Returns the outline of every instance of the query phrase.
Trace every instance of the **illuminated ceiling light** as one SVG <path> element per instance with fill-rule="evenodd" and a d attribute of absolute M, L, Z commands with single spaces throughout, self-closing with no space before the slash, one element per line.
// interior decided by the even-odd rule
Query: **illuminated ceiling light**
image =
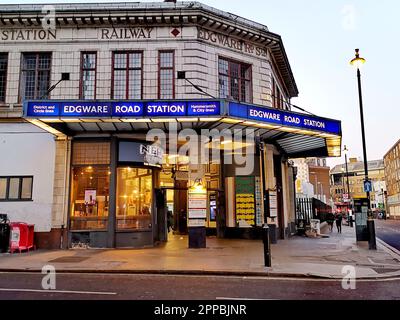
<path fill-rule="evenodd" d="M 151 120 L 149 119 L 144 118 L 142 119 L 122 119 L 121 118 L 122 122 L 131 123 L 144 123 L 151 122 Z"/>
<path fill-rule="evenodd" d="M 121 122 L 121 121 L 120 119 L 116 119 L 112 118 L 114 119 L 102 119 L 102 122 L 117 123 Z"/>
<path fill-rule="evenodd" d="M 59 123 L 63 121 L 58 118 L 42 118 L 44 119 L 39 119 L 40 121 L 48 123 Z"/>
<path fill-rule="evenodd" d="M 319 134 L 320 137 L 327 138 L 335 138 L 339 137 L 338 135 L 327 133 L 323 133 Z"/>
<path fill-rule="evenodd" d="M 230 118 L 224 118 L 220 121 L 226 123 L 235 124 L 243 122 L 243 120 L 239 120 Z"/>
<path fill-rule="evenodd" d="M 243 125 L 255 126 L 259 124 L 256 122 L 249 121 L 245 121 L 244 120 Z"/>
<path fill-rule="evenodd" d="M 215 118 L 209 117 L 211 118 L 200 118 L 200 121 L 203 122 L 214 122 L 219 121 L 222 119 L 220 118 Z"/>
<path fill-rule="evenodd" d="M 48 125 L 36 119 L 27 119 L 27 121 L 40 128 L 58 137 L 59 138 L 64 138 L 64 140 L 67 136 L 63 133 Z"/>
<path fill-rule="evenodd" d="M 85 123 L 93 123 L 102 122 L 98 119 L 82 118 L 81 121 Z"/>
<path fill-rule="evenodd" d="M 60 119 L 64 122 L 73 122 L 77 123 L 82 122 L 79 118 L 62 118 Z"/>
<path fill-rule="evenodd" d="M 277 126 L 263 123 L 257 123 L 257 127 L 259 127 L 269 129 L 279 129 L 280 127 L 281 126 Z"/>
<path fill-rule="evenodd" d="M 178 122 L 197 122 L 200 120 L 197 118 L 177 118 Z"/>
<path fill-rule="evenodd" d="M 175 122 L 177 121 L 173 118 L 160 118 L 156 119 L 151 119 L 152 122 L 157 123 L 173 122 Z"/>
<path fill-rule="evenodd" d="M 299 132 L 299 129 L 295 128 L 286 127 L 283 127 L 279 128 L 279 130 L 287 132 L 292 132 L 296 133 Z"/>

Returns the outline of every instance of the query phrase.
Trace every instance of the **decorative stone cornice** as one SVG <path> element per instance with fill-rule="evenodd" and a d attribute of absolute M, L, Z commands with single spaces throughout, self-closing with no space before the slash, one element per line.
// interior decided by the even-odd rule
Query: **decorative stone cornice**
<path fill-rule="evenodd" d="M 294 97 L 298 95 L 298 89 L 280 36 L 269 31 L 267 27 L 257 23 L 226 12 L 215 9 L 197 2 L 180 2 L 176 3 L 164 2 L 154 3 L 130 3 L 66 4 L 54 5 L 56 25 L 60 27 L 70 27 L 77 26 L 81 27 L 118 26 L 172 26 L 200 26 L 206 29 L 221 33 L 248 41 L 269 49 L 277 66 L 289 96 Z M 45 15 L 42 11 L 43 5 L 0 5 L 0 32 L 2 27 L 14 28 L 23 27 L 40 27 Z"/>

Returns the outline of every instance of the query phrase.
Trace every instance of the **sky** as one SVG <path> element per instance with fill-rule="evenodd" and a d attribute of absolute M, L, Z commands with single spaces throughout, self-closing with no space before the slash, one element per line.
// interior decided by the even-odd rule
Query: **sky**
<path fill-rule="evenodd" d="M 202 0 L 201 2 L 208 5 L 266 25 L 270 31 L 281 35 L 283 40 L 299 91 L 299 97 L 293 99 L 292 103 L 317 115 L 342 120 L 343 144 L 349 149 L 348 156 L 362 159 L 363 155 L 357 85 L 356 70 L 348 64 L 354 56 L 354 49 L 359 48 L 361 56 L 368 60 L 361 70 L 364 107 L 367 153 L 368 160 L 382 159 L 385 154 L 400 138 L 400 113 L 399 108 L 400 82 L 400 62 L 396 57 L 400 52 L 400 20 L 398 16 L 400 9 L 400 0 L 279 0 Z M 111 2 L 109 1 L 73 0 L 65 1 L 5 0 L 4 3 L 32 3 Z M 342 158 L 330 158 L 327 163 L 332 166 L 344 162 L 344 153 Z M 160 2 L 143 0 L 141 2 Z"/>

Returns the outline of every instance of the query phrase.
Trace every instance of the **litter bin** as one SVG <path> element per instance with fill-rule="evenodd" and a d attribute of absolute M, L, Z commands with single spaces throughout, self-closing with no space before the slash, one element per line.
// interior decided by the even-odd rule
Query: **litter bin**
<path fill-rule="evenodd" d="M 20 253 L 24 250 L 29 250 L 29 229 L 30 231 L 28 224 L 20 222 L 14 222 L 10 224 L 10 252 L 12 253 L 15 251 L 19 251 Z"/>
<path fill-rule="evenodd" d="M 7 218 L 7 215 L 0 215 L 0 253 L 8 252 L 9 245 L 10 231 L 10 227 L 9 222 Z"/>

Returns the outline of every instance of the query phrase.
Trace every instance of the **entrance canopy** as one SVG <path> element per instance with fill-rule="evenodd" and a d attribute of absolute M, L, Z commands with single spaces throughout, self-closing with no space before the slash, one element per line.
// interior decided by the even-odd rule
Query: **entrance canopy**
<path fill-rule="evenodd" d="M 161 101 L 147 100 L 134 101 L 90 100 L 81 101 L 75 100 L 43 100 L 41 101 L 25 101 L 24 106 L 24 118 L 28 121 L 59 137 L 74 136 L 86 133 L 146 133 L 149 129 L 158 128 L 168 130 L 168 123 L 177 123 L 179 130 L 190 128 L 198 130 L 203 129 L 244 129 L 253 128 L 262 140 L 275 145 L 290 157 L 336 157 L 341 155 L 341 121 L 256 105 L 239 103 L 225 100 L 165 100 Z"/>

